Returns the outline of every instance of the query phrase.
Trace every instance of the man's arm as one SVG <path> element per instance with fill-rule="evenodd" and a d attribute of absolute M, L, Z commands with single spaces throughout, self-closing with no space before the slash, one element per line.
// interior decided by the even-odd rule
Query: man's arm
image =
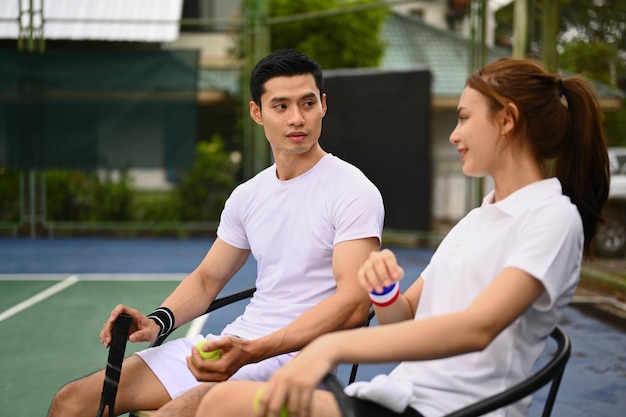
<path fill-rule="evenodd" d="M 171 310 L 175 319 L 174 326 L 178 327 L 190 321 L 203 314 L 211 303 L 228 282 L 247 260 L 250 251 L 234 247 L 217 238 L 205 257 L 198 267 L 186 277 L 181 282 L 163 302 L 161 306 Z M 103 326 L 100 337 L 103 344 L 107 347 L 110 342 L 112 325 L 120 314 L 125 313 L 130 315 L 133 319 L 129 341 L 134 342 L 151 342 L 159 334 L 160 328 L 155 321 L 149 319 L 139 311 L 123 305 L 118 305 L 112 312 L 108 320 Z"/>
<path fill-rule="evenodd" d="M 209 381 L 223 380 L 246 364 L 258 362 L 267 358 L 290 352 L 298 351 L 311 341 L 323 334 L 337 330 L 357 327 L 365 322 L 370 304 L 368 295 L 359 284 L 357 280 L 357 271 L 371 252 L 379 249 L 379 239 L 375 237 L 342 242 L 336 245 L 333 254 L 333 271 L 337 286 L 337 292 L 305 312 L 285 327 L 266 336 L 252 340 L 245 340 L 234 337 L 225 337 L 211 343 L 211 349 L 223 349 L 222 359 L 228 357 L 228 361 L 208 362 L 202 361 L 197 351 L 191 352 L 196 364 L 189 357 L 187 362 L 191 371 L 198 380 Z"/>
<path fill-rule="evenodd" d="M 264 337 L 247 342 L 243 348 L 250 362 L 255 362 L 280 354 L 299 350 L 318 336 L 336 330 L 357 327 L 365 322 L 370 304 L 367 293 L 361 288 L 357 280 L 357 273 L 359 268 L 371 252 L 379 249 L 379 242 L 376 237 L 364 239 L 360 239 L 341 242 L 335 246 L 333 254 L 333 271 L 337 285 L 337 292 L 307 311 L 283 328 Z"/>
<path fill-rule="evenodd" d="M 227 283 L 244 264 L 249 257 L 250 251 L 233 247 L 217 237 L 214 243 L 203 260 L 196 269 L 189 274 L 163 302 L 162 306 L 168 307 L 174 313 L 177 327 L 190 321 L 203 314 Z"/>

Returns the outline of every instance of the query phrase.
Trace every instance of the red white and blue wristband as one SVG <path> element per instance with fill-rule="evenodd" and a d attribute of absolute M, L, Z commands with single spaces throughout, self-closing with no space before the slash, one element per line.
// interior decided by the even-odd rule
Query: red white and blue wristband
<path fill-rule="evenodd" d="M 369 295 L 371 302 L 376 306 L 381 307 L 385 307 L 390 305 L 394 303 L 398 299 L 400 292 L 400 287 L 398 282 L 396 282 L 390 286 L 386 287 L 385 286 L 381 292 L 372 291 Z"/>

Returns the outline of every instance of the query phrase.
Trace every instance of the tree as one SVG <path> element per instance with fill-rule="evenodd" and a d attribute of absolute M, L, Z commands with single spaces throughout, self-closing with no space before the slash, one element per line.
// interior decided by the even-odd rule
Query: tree
<path fill-rule="evenodd" d="M 559 57 L 561 67 L 583 75 L 588 78 L 610 85 L 614 87 L 618 87 L 616 74 L 624 72 L 624 61 L 619 55 L 619 51 L 613 46 L 600 41 L 590 41 L 576 40 L 562 45 L 563 50 Z"/>
<path fill-rule="evenodd" d="M 242 14 L 245 23 L 241 31 L 237 33 L 237 49 L 234 53 L 235 57 L 242 58 L 244 65 L 241 80 L 244 97 L 243 102 L 247 103 L 250 98 L 247 94 L 245 79 L 258 59 L 271 51 L 286 48 L 296 49 L 312 57 L 321 64 L 324 69 L 341 68 L 376 67 L 383 55 L 384 46 L 379 37 L 379 33 L 389 12 L 388 8 L 380 5 L 385 2 L 378 0 L 242 0 Z M 266 166 L 270 159 L 269 153 L 262 130 L 247 115 L 247 106 L 244 105 L 242 127 L 242 168 L 244 178 L 248 178 Z"/>
<path fill-rule="evenodd" d="M 584 76 L 589 79 L 601 82 L 616 88 L 624 89 L 626 48 L 626 2 L 613 0 L 561 0 L 558 42 L 560 53 L 558 57 L 558 67 Z M 604 128 L 609 145 L 626 146 L 626 105 L 604 113 Z M 541 49 L 541 17 L 544 12 L 544 0 L 530 0 L 529 44 L 526 56 L 539 58 Z M 513 7 L 512 3 L 496 11 L 496 41 L 499 45 L 510 47 L 513 30 Z"/>
<path fill-rule="evenodd" d="M 601 82 L 616 88 L 620 88 L 619 74 L 624 74 L 625 64 L 617 48 L 617 44 L 608 44 L 594 36 L 587 40 L 578 39 L 562 45 L 563 50 L 559 58 L 561 67 L 575 73 L 581 74 L 587 78 Z M 620 108 L 604 112 L 604 118 L 603 125 L 608 145 L 617 146 L 626 146 L 626 107 L 623 103 Z"/>
<path fill-rule="evenodd" d="M 565 34 L 572 37 L 573 39 L 584 40 L 591 42 L 598 42 L 613 45 L 624 54 L 626 51 L 626 2 L 619 0 L 562 0 L 561 15 L 561 26 Z"/>
<path fill-rule="evenodd" d="M 626 57 L 626 2 L 614 0 L 560 0 L 559 44 L 564 45 L 571 42 L 580 41 L 602 43 L 615 47 L 623 58 Z M 541 31 L 541 17 L 545 12 L 545 0 L 529 0 L 529 39 L 528 54 L 536 55 L 540 47 Z M 496 11 L 496 42 L 501 45 L 506 46 L 510 45 L 512 36 L 514 1 Z"/>
<path fill-rule="evenodd" d="M 383 24 L 390 11 L 385 7 L 374 7 L 363 10 L 323 14 L 329 11 L 339 11 L 343 8 L 372 5 L 381 1 L 375 0 L 269 0 L 269 18 L 286 17 L 296 17 L 291 21 L 287 18 L 282 22 L 270 24 L 270 49 L 292 48 L 297 49 L 315 58 L 324 69 L 339 68 L 374 67 L 378 65 L 384 51 L 384 45 L 379 36 Z M 253 7 L 256 0 L 246 0 L 243 7 Z M 321 12 L 319 16 L 315 18 L 315 12 Z M 299 18 L 306 14 L 307 18 Z"/>

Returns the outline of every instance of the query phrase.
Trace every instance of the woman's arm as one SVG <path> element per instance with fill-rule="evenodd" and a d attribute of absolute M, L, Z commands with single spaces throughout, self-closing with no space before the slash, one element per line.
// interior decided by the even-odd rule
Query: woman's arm
<path fill-rule="evenodd" d="M 400 281 L 404 276 L 404 270 L 398 263 L 395 254 L 388 249 L 377 252 L 372 252 L 368 258 L 363 264 L 358 272 L 358 281 L 365 290 L 370 293 L 373 291 L 381 292 L 383 288 L 394 284 Z M 413 319 L 415 314 L 423 286 L 423 280 L 420 276 L 404 294 L 400 295 L 396 301 L 389 305 L 385 306 L 378 306 L 374 303 L 376 317 L 379 324 L 386 324 L 399 322 Z"/>
<path fill-rule="evenodd" d="M 360 363 L 391 362 L 409 360 L 429 360 L 482 350 L 504 329 L 525 312 L 544 291 L 542 283 L 528 274 L 516 268 L 505 268 L 494 280 L 464 311 L 417 320 L 412 320 L 381 326 L 348 330 L 327 334 L 315 340 L 304 349 L 291 361 L 276 372 L 268 384 L 261 402 L 266 406 L 288 403 L 293 398 L 307 398 L 328 372 L 340 363 Z"/>

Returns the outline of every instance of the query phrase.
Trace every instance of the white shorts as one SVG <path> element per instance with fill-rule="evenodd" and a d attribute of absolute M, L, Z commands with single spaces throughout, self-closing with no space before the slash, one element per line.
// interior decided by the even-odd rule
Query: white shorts
<path fill-rule="evenodd" d="M 191 353 L 192 346 L 204 339 L 216 340 L 220 337 L 210 334 L 206 336 L 199 335 L 188 338 L 180 338 L 167 342 L 160 346 L 146 349 L 137 353 L 155 374 L 173 399 L 201 384 L 188 369 L 186 359 Z M 266 359 L 257 363 L 245 365 L 228 379 L 232 380 L 268 381 L 274 372 L 293 357 L 296 353 L 288 353 Z"/>

